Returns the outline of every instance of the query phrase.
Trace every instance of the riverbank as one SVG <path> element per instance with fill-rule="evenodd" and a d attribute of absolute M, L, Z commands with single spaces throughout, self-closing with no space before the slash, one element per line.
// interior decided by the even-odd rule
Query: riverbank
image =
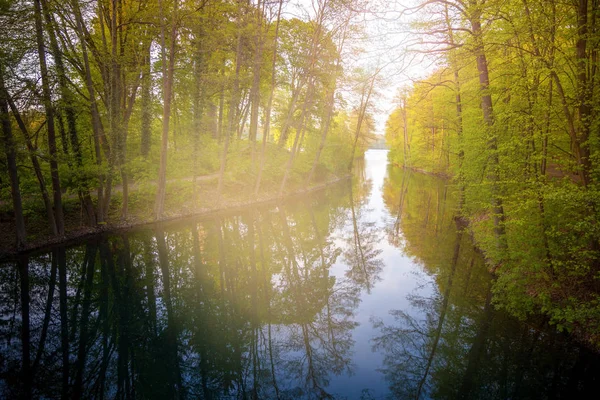
<path fill-rule="evenodd" d="M 526 197 L 527 191 L 504 198 L 503 245 L 499 245 L 494 229 L 493 213 L 489 205 L 479 194 L 484 188 L 471 186 L 466 188 L 467 200 L 463 212 L 455 218 L 483 257 L 487 269 L 494 277 L 492 286 L 493 296 L 492 301 L 496 308 L 505 310 L 514 316 L 523 320 L 540 317 L 561 331 L 568 332 L 582 344 L 596 352 L 600 352 L 600 285 L 597 273 L 599 269 L 599 255 L 594 243 L 595 216 L 593 211 L 585 212 L 594 201 L 577 183 L 571 180 L 568 195 L 565 188 L 559 192 L 559 180 L 550 180 L 533 199 Z M 393 162 L 394 166 L 410 175 L 415 172 L 438 178 L 448 186 L 448 177 L 427 171 L 417 171 L 413 168 L 406 168 Z M 575 197 L 580 198 L 577 206 L 564 208 L 565 200 Z"/>
<path fill-rule="evenodd" d="M 419 168 L 402 165 L 396 162 L 390 160 L 391 164 L 395 167 L 421 174 L 433 176 L 438 177 L 444 179 L 449 179 L 453 178 L 453 176 L 449 174 L 440 172 L 434 172 Z"/>
<path fill-rule="evenodd" d="M 448 190 L 442 180 L 389 168 L 383 154 L 370 152 L 350 180 L 314 194 L 270 205 L 101 235 L 76 244 L 37 252 L 0 268 L 3 324 L 1 334 L 14 340 L 0 350 L 5 385 L 1 386 L 1 398 L 18 398 L 20 385 L 26 379 L 34 397 L 57 398 L 67 391 L 60 383 L 64 365 L 82 380 L 81 398 L 108 397 L 121 385 L 123 393 L 127 382 L 114 373 L 125 361 L 137 394 L 169 394 L 172 387 L 183 393 L 209 393 L 218 399 L 255 392 L 259 398 L 276 398 L 278 394 L 306 393 L 314 398 L 399 398 L 408 398 L 425 376 L 427 392 L 450 387 L 449 398 L 468 397 L 457 382 L 470 382 L 468 398 L 505 398 L 507 392 L 520 399 L 548 388 L 560 398 L 593 398 L 600 358 L 538 319 L 521 321 L 491 307 L 489 274 L 466 234 L 458 233 L 451 217 L 457 203 L 456 191 Z M 37 368 L 24 371 L 25 360 L 38 359 Z M 318 362 L 319 367 L 314 372 L 296 365 Z M 449 375 L 433 368 L 448 365 L 455 366 Z M 248 385 L 230 384 L 226 377 L 235 376 Z M 217 377 L 204 384 L 202 374 Z M 109 357 L 103 357 L 105 349 L 114 349 Z M 185 371 L 200 371 L 190 378 Z M 210 370 L 197 366 L 200 359 Z M 104 391 L 94 382 L 105 382 Z M 322 383 L 315 390 L 312 379 Z"/>
<path fill-rule="evenodd" d="M 24 249 L 17 250 L 14 244 L 14 221 L 0 221 L 0 262 L 20 255 L 42 250 L 51 246 L 71 244 L 85 240 L 96 235 L 132 229 L 157 223 L 172 222 L 185 219 L 212 215 L 222 212 L 232 212 L 252 206 L 259 206 L 282 201 L 295 197 L 322 190 L 351 178 L 350 174 L 341 176 L 331 176 L 325 180 L 307 187 L 300 182 L 290 184 L 290 188 L 280 195 L 276 184 L 261 189 L 261 194 L 256 196 L 245 186 L 234 182 L 227 184 L 218 203 L 217 201 L 216 184 L 206 185 L 209 180 L 196 180 L 196 188 L 191 180 L 172 181 L 168 183 L 165 212 L 162 218 L 158 219 L 153 218 L 154 185 L 139 185 L 138 190 L 130 194 L 130 211 L 126 219 L 120 217 L 120 192 L 115 196 L 109 215 L 109 221 L 92 227 L 82 225 L 83 215 L 77 205 L 66 203 L 66 233 L 62 236 L 51 236 L 43 226 L 43 216 L 38 216 L 39 221 L 35 221 L 38 228 L 30 232 L 31 238 Z"/>

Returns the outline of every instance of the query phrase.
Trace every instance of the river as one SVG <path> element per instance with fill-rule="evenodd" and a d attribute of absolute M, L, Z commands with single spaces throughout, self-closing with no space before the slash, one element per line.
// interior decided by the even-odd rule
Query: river
<path fill-rule="evenodd" d="M 457 230 L 455 189 L 444 180 L 388 166 L 386 150 L 368 150 L 352 181 L 284 203 L 100 236 L 86 242 L 30 254 L 0 266 L 0 398 L 172 399 L 530 399 L 597 398 L 599 357 L 547 325 L 543 317 L 520 321 L 493 307 L 492 279 L 468 233 Z"/>

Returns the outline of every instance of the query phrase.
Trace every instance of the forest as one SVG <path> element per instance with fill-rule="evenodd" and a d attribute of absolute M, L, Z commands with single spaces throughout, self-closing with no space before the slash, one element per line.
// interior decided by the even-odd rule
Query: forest
<path fill-rule="evenodd" d="M 343 69 L 342 56 L 351 49 L 348 43 L 362 35 L 357 12 L 348 2 L 328 0 L 314 2 L 311 16 L 300 19 L 286 11 L 287 1 L 158 0 L 72 1 L 45 0 L 0 2 L 0 113 L 2 120 L 2 171 L 0 175 L 0 207 L 2 214 L 2 250 L 25 249 L 33 242 L 117 224 L 132 224 L 191 214 L 206 209 L 277 197 L 346 177 L 356 156 L 363 154 L 374 126 L 368 108 L 375 78 L 361 68 Z"/>
<path fill-rule="evenodd" d="M 131 239 L 137 254 L 130 254 L 127 234 L 108 240 L 97 238 L 67 257 L 64 248 L 51 249 L 51 259 L 21 262 L 26 252 L 91 234 L 273 201 L 324 188 L 353 176 L 359 180 L 361 157 L 376 138 L 378 113 L 391 109 L 384 131 L 391 168 L 381 191 L 388 212 L 397 216 L 396 225 L 386 231 L 389 243 L 423 265 L 447 297 L 414 301 L 423 308 L 441 310 L 437 334 L 433 318 L 426 327 L 434 356 L 445 318 L 452 319 L 451 281 L 472 279 L 455 272 L 457 260 L 469 259 L 489 272 L 490 286 L 471 294 L 483 304 L 480 329 L 483 343 L 498 309 L 522 320 L 539 318 L 596 349 L 600 347 L 600 2 L 596 0 L 412 0 L 407 2 L 374 0 L 0 0 L 0 255 L 23 268 L 2 284 L 22 284 L 23 297 L 33 285 L 24 279 L 37 263 L 54 271 L 48 279 L 63 292 L 44 294 L 49 303 L 63 296 L 61 321 L 68 326 L 66 268 L 79 269 L 78 294 L 109 299 L 105 286 L 110 284 L 119 316 L 126 320 L 136 303 L 129 304 L 127 279 L 147 279 L 154 286 L 154 267 L 160 266 L 163 283 L 138 296 L 162 295 L 166 308 L 186 307 L 169 303 L 169 268 L 181 255 L 166 245 L 162 229 L 138 243 Z M 293 221 L 278 207 L 281 224 L 271 252 L 286 262 L 267 274 L 269 283 L 283 272 L 290 283 L 302 276 L 292 268 L 296 256 L 305 264 L 322 264 L 314 286 L 289 286 L 294 300 L 282 299 L 280 309 L 306 306 L 304 299 L 320 289 L 326 294 L 312 316 L 327 311 L 327 260 L 319 236 L 321 231 L 310 214 L 312 238 L 303 243 L 301 221 Z M 221 219 L 215 225 L 190 232 L 183 242 L 217 253 L 210 275 L 222 280 L 213 297 L 223 301 L 226 292 L 239 290 L 220 268 L 228 263 L 224 248 L 239 246 L 243 255 L 230 264 L 255 269 L 259 222 L 272 230 L 271 214 Z M 360 223 L 361 195 L 351 195 L 341 218 L 352 225 L 352 236 L 330 239 L 354 244 L 354 251 L 343 255 L 352 267 L 346 277 L 368 294 L 386 264 L 378 259 L 376 222 Z M 388 353 L 389 381 L 436 368 L 432 361 L 399 374 L 394 327 L 383 323 L 375 346 Z M 108 310 L 98 310 L 92 332 L 107 339 L 95 348 L 100 368 L 108 367 Z M 81 318 L 81 332 L 53 332 L 62 343 L 63 366 L 71 364 L 67 338 L 88 333 L 88 319 L 77 310 L 84 298 L 78 298 L 71 319 Z M 134 366 L 126 334 L 122 361 L 115 362 L 120 393 L 129 393 L 127 367 Z M 434 195 L 424 195 L 407 185 L 412 172 L 436 176 Z M 74 371 L 63 371 L 65 392 L 83 390 L 84 358 Z M 176 343 L 169 308 L 159 342 Z M 258 294 L 247 294 L 244 315 L 257 311 Z M 483 356 L 475 341 L 477 359 L 461 360 L 473 373 Z M 396 392 L 422 393 L 426 378 Z M 183 245 L 194 264 L 206 250 Z M 383 93 L 400 87 L 392 104 L 382 104 Z M 445 204 L 448 192 L 457 198 L 446 211 L 430 205 Z M 419 325 L 401 310 L 395 315 L 401 323 Z M 153 306 L 148 307 L 150 329 L 157 333 Z M 313 376 L 315 397 L 325 384 Z M 183 374 L 174 370 L 172 378 L 180 388 Z M 90 389 L 104 395 L 103 380 Z M 435 241 L 427 229 L 435 218 Z M 386 57 L 372 43 L 388 46 Z M 344 338 L 352 328 L 343 317 Z M 340 311 L 355 301 L 344 297 Z M 50 329 L 37 321 L 37 332 Z M 268 309 L 262 320 L 275 318 Z M 279 325 L 292 324 L 282 316 Z M 197 391 L 211 386 L 200 382 Z M 444 258 L 433 253 L 445 249 Z"/>
<path fill-rule="evenodd" d="M 386 138 L 391 148 L 391 160 L 398 166 L 451 178 L 460 195 L 458 218 L 466 222 L 490 269 L 495 273 L 494 303 L 522 317 L 541 311 L 560 329 L 578 332 L 587 340 L 597 344 L 600 339 L 600 228 L 599 178 L 600 174 L 600 93 L 599 89 L 600 9 L 598 2 L 585 0 L 553 1 L 519 1 L 452 0 L 423 2 L 414 10 L 421 16 L 413 28 L 421 37 L 424 50 L 435 57 L 435 68 L 425 78 L 402 90 L 397 99 L 397 106 L 387 121 Z"/>

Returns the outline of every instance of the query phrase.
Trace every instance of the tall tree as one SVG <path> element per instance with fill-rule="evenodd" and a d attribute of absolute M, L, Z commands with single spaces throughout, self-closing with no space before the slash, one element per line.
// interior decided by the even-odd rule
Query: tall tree
<path fill-rule="evenodd" d="M 69 142 L 75 158 L 78 171 L 80 175 L 84 166 L 80 140 L 76 125 L 76 115 L 74 107 L 74 98 L 73 94 L 68 86 L 68 81 L 67 74 L 63 60 L 63 55 L 58 43 L 56 23 L 48 4 L 48 0 L 41 0 L 41 6 L 44 17 L 46 30 L 47 31 L 57 76 L 59 89 L 61 96 L 61 106 L 60 108 L 64 110 L 64 114 L 67 121 L 67 129 L 69 138 Z M 87 217 L 88 224 L 92 226 L 96 224 L 96 216 L 94 206 L 89 192 L 88 183 L 85 179 L 78 179 L 78 193 L 85 209 Z M 67 148 L 66 138 L 63 138 L 63 147 Z"/>
<path fill-rule="evenodd" d="M 232 84 L 231 94 L 228 115 L 227 128 L 224 140 L 223 147 L 221 151 L 220 162 L 219 177 L 217 189 L 217 203 L 221 202 L 221 197 L 224 183 L 227 158 L 231 137 L 236 130 L 236 110 L 238 109 L 240 94 L 240 73 L 243 61 L 242 50 L 242 30 L 245 23 L 244 19 L 245 15 L 244 8 L 241 1 L 237 1 L 240 6 L 236 18 L 236 38 L 235 67 L 235 72 Z"/>
<path fill-rule="evenodd" d="M 54 108 L 52 103 L 50 87 L 50 78 L 46 61 L 44 31 L 40 0 L 34 0 L 34 13 L 37 48 L 42 81 L 42 98 L 45 110 L 46 118 L 48 146 L 49 151 L 54 208 L 54 214 L 57 232 L 60 236 L 64 234 L 64 219 L 62 201 L 62 194 L 58 166 L 54 112 Z"/>
<path fill-rule="evenodd" d="M 367 115 L 367 108 L 369 107 L 371 98 L 375 84 L 376 79 L 380 70 L 374 73 L 370 78 L 360 83 L 361 88 L 360 101 L 357 113 L 357 120 L 352 149 L 348 166 L 348 171 L 351 172 L 354 162 L 357 145 L 362 129 L 362 127 Z"/>
<path fill-rule="evenodd" d="M 83 78 L 87 91 L 90 105 L 91 121 L 93 136 L 95 162 L 99 173 L 97 186 L 97 190 L 96 223 L 104 223 L 108 215 L 108 209 L 104 207 L 105 199 L 104 195 L 105 193 L 104 189 L 105 177 L 103 172 L 101 172 L 103 159 L 102 154 L 101 147 L 104 147 L 105 156 L 109 158 L 110 149 L 104 137 L 104 133 L 96 96 L 97 96 L 92 77 L 92 72 L 88 52 L 88 45 L 87 40 L 90 34 L 86 30 L 79 4 L 77 0 L 72 0 L 71 4 L 75 20 L 76 33 L 81 44 L 81 49 L 83 65 Z"/>
<path fill-rule="evenodd" d="M 272 71 L 270 86 L 270 92 L 269 97 L 265 111 L 265 123 L 263 128 L 262 143 L 259 168 L 255 184 L 254 193 L 256 197 L 259 192 L 266 159 L 266 147 L 270 132 L 273 99 L 276 85 L 276 70 L 277 54 L 281 16 L 281 12 L 283 4 L 283 0 L 279 0 L 275 28 L 273 43 L 273 54 L 271 67 Z"/>
<path fill-rule="evenodd" d="M 163 215 L 166 190 L 166 179 L 167 165 L 168 143 L 169 125 L 171 113 L 171 106 L 173 79 L 175 64 L 175 49 L 178 32 L 177 23 L 178 1 L 174 1 L 171 15 L 171 19 L 169 41 L 169 48 L 168 65 L 167 67 L 166 28 L 166 24 L 163 4 L 162 0 L 159 0 L 159 7 L 161 26 L 161 52 L 163 84 L 163 107 L 162 130 L 160 160 L 158 180 L 158 187 L 156 196 L 154 213 L 156 219 L 160 219 Z"/>
<path fill-rule="evenodd" d="M 7 162 L 8 171 L 10 180 L 11 194 L 15 217 L 16 233 L 16 244 L 17 250 L 25 247 L 27 240 L 21 193 L 17 165 L 17 157 L 12 130 L 12 125 L 10 119 L 8 101 L 6 97 L 7 93 L 4 82 L 4 68 L 0 63 L 0 120 L 2 131 Z"/>

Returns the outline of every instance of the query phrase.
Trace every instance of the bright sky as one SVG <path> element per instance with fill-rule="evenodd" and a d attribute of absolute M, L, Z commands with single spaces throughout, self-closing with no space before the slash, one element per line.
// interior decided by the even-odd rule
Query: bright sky
<path fill-rule="evenodd" d="M 347 55 L 344 59 L 345 71 L 360 67 L 372 72 L 381 69 L 378 77 L 377 94 L 373 99 L 373 106 L 371 110 L 376 120 L 376 133 L 384 134 L 386 120 L 397 104 L 394 100 L 400 88 L 408 87 L 416 80 L 422 78 L 432 69 L 431 61 L 423 60 L 421 55 L 407 51 L 409 43 L 414 50 L 415 42 L 415 37 L 408 32 L 410 21 L 415 17 L 407 14 L 401 15 L 400 11 L 413 4 L 418 0 L 405 0 L 401 1 L 387 0 L 367 0 L 368 4 L 363 11 L 357 18 L 357 22 L 363 24 L 366 34 L 366 39 L 353 43 L 353 46 L 362 49 L 359 53 Z M 284 10 L 284 18 L 296 18 L 307 19 L 315 14 L 313 4 L 323 0 L 290 0 Z M 344 93 L 344 98 L 349 98 L 349 93 Z"/>

